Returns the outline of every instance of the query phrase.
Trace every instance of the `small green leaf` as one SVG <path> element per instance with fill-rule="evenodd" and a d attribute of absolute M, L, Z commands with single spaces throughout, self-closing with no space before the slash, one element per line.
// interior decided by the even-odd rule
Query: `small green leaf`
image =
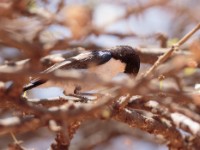
<path fill-rule="evenodd" d="M 174 44 L 175 44 L 180 40 L 177 38 L 171 38 L 173 39 L 169 39 L 167 43 L 168 47 L 170 47 Z"/>
<path fill-rule="evenodd" d="M 195 68 L 188 67 L 184 69 L 184 75 L 189 76 L 195 73 L 196 72 L 196 68 Z"/>

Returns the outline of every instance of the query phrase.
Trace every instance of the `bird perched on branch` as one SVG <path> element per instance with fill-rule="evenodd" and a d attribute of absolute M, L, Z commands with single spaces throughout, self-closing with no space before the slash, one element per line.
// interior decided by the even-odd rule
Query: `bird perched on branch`
<path fill-rule="evenodd" d="M 75 56 L 62 61 L 55 64 L 43 71 L 42 74 L 49 73 L 50 73 L 58 69 L 84 69 L 88 68 L 92 66 L 96 66 L 101 65 L 107 62 L 112 58 L 119 60 L 123 63 L 125 64 L 125 66 L 124 73 L 132 75 L 137 75 L 138 72 L 140 67 L 140 60 L 139 56 L 133 48 L 129 46 L 117 46 L 109 49 L 97 50 L 96 50 L 79 54 Z M 24 91 L 31 89 L 44 83 L 48 80 L 44 79 L 38 78 L 33 80 L 29 83 L 30 84 L 24 86 Z"/>

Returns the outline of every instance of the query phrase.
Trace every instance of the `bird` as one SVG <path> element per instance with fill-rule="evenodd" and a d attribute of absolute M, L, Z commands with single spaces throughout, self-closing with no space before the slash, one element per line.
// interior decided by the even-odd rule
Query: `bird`
<path fill-rule="evenodd" d="M 92 66 L 98 66 L 106 63 L 111 60 L 111 58 L 118 60 L 125 64 L 124 73 L 131 75 L 136 76 L 139 71 L 140 67 L 140 58 L 138 54 L 137 53 L 136 49 L 126 45 L 120 45 L 122 46 L 118 46 L 106 49 L 89 51 L 84 52 L 72 57 L 66 59 L 56 63 L 40 73 L 43 74 L 47 74 L 52 72 L 58 69 L 86 69 L 91 67 Z M 47 79 L 37 78 L 32 80 L 31 80 L 29 84 L 28 84 L 23 87 L 23 91 L 26 91 L 38 86 L 47 82 Z"/>

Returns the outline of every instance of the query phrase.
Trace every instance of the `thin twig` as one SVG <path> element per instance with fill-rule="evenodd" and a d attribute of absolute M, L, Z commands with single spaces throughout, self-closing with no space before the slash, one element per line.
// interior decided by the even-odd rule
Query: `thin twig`
<path fill-rule="evenodd" d="M 157 67 L 168 59 L 173 53 L 174 52 L 183 44 L 196 32 L 200 29 L 200 23 L 187 34 L 175 44 L 171 47 L 169 51 L 166 52 L 166 53 L 159 57 L 159 58 L 150 69 L 146 71 L 146 73 L 142 76 L 145 78 L 149 76 Z"/>

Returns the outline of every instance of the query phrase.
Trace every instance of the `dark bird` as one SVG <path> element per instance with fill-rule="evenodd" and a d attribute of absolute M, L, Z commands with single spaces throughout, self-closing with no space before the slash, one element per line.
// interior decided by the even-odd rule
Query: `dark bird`
<path fill-rule="evenodd" d="M 61 68 L 68 69 L 85 69 L 90 67 L 91 66 L 96 66 L 101 65 L 107 62 L 112 58 L 119 60 L 123 63 L 125 63 L 125 67 L 124 72 L 125 73 L 136 76 L 139 70 L 140 66 L 140 59 L 138 55 L 135 50 L 132 47 L 128 46 L 118 46 L 108 49 L 100 50 L 96 50 L 79 54 L 78 55 L 67 59 L 57 63 L 48 68 L 42 72 L 40 73 L 50 73 L 56 70 Z M 42 84 L 48 81 L 40 78 L 37 78 L 33 80 L 27 85 L 25 85 L 23 90 L 25 91 L 33 88 Z"/>

